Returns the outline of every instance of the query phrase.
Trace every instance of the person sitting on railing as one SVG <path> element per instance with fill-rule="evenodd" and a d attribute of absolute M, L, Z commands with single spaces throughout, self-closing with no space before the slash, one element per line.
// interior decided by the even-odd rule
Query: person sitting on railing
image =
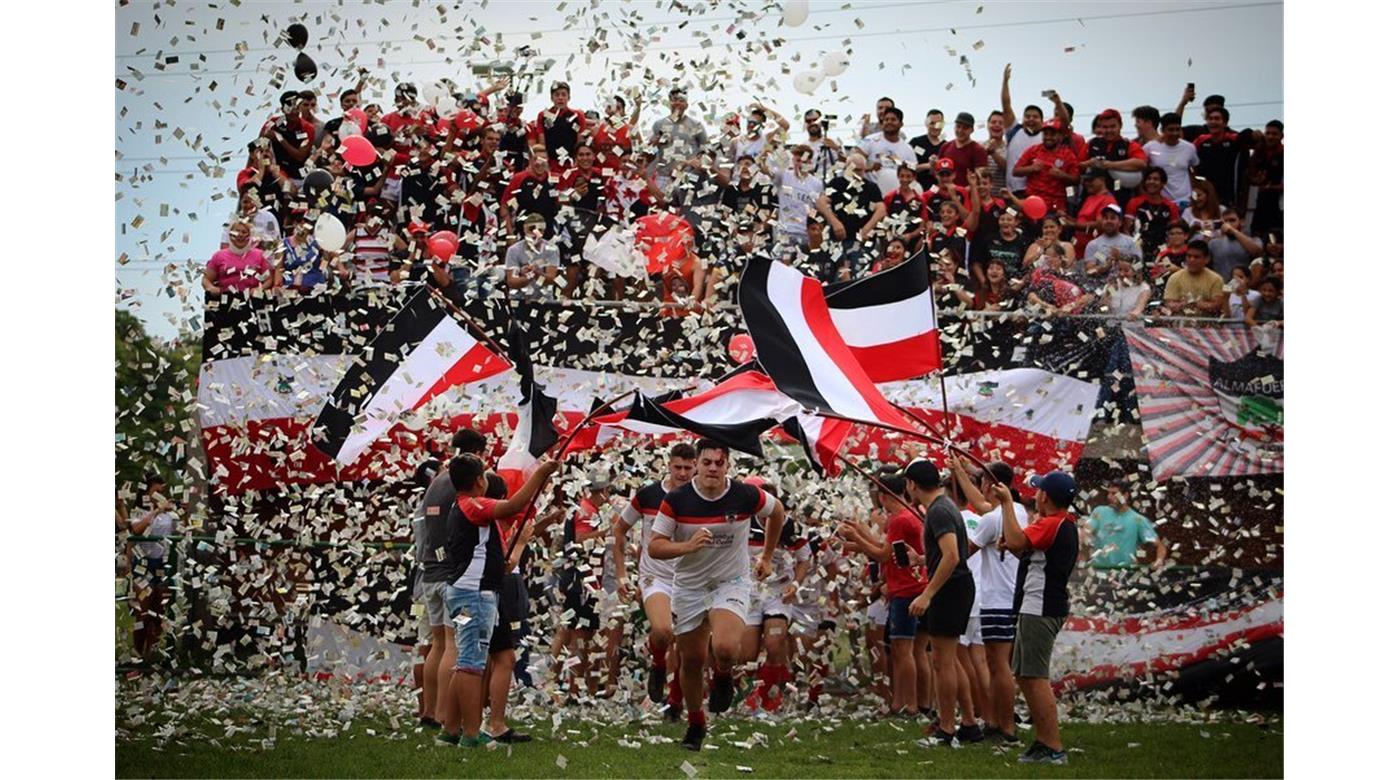
<path fill-rule="evenodd" d="M 1259 286 L 1259 292 L 1260 298 L 1257 304 L 1246 307 L 1245 322 L 1252 326 L 1265 324 L 1281 326 L 1283 322 L 1283 302 L 1282 293 L 1283 281 L 1282 276 L 1272 276 L 1263 280 Z"/>
<path fill-rule="evenodd" d="M 1209 245 L 1205 241 L 1197 239 L 1187 243 L 1186 266 L 1169 277 L 1166 287 L 1163 307 L 1168 314 L 1196 317 L 1219 317 L 1226 311 L 1227 300 L 1222 278 L 1209 268 Z"/>
<path fill-rule="evenodd" d="M 219 294 L 232 291 L 272 288 L 276 282 L 274 270 L 260 250 L 253 246 L 251 227 L 247 222 L 237 221 L 230 226 L 228 233 L 229 245 L 215 252 L 206 265 L 202 284 L 206 293 Z"/>

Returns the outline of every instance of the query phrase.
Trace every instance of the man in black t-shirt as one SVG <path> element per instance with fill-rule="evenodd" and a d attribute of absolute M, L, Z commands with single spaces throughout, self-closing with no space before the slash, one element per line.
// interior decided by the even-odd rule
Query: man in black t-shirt
<path fill-rule="evenodd" d="M 289 177 L 299 182 L 303 177 L 303 167 L 312 151 L 312 137 L 301 120 L 301 97 L 296 91 L 283 92 L 280 99 L 283 114 L 268 122 L 262 130 L 261 136 L 269 141 L 275 161 Z"/>
<path fill-rule="evenodd" d="M 958 685 L 957 650 L 960 636 L 965 632 L 975 597 L 975 584 L 967 564 L 968 550 L 966 526 L 958 507 L 945 491 L 943 478 L 935 464 L 927 459 L 921 458 L 909 462 L 904 471 L 907 491 L 915 503 L 927 507 L 924 523 L 923 542 L 928 584 L 909 606 L 910 613 L 921 618 L 920 627 L 932 636 L 937 699 L 938 725 L 932 736 L 938 743 L 951 744 L 955 738 L 965 741 L 978 741 L 982 733 L 971 712 L 962 712 L 962 724 L 955 732 L 949 729 L 954 722 Z"/>
<path fill-rule="evenodd" d="M 832 231 L 834 241 L 842 248 L 839 262 L 850 268 L 853 276 L 859 276 L 867 270 L 875 250 L 870 241 L 872 235 L 887 213 L 881 193 L 876 185 L 866 179 L 867 160 L 864 154 L 853 150 L 848 156 L 845 170 L 827 181 L 824 192 L 817 200 L 816 209 L 827 221 Z"/>
<path fill-rule="evenodd" d="M 1035 504 L 1037 519 L 1022 529 L 1015 519 L 1012 493 L 1006 484 L 994 485 L 993 494 L 1002 509 L 1003 547 L 1020 557 L 1013 606 L 1018 615 L 1011 667 L 1030 709 L 1036 739 L 1020 759 L 1021 763 L 1066 764 L 1067 758 L 1060 736 L 1055 695 L 1050 683 L 1050 662 L 1055 640 L 1069 613 L 1068 583 L 1079 556 L 1079 535 L 1074 517 L 1068 513 L 1078 489 L 1074 477 L 1056 470 L 1028 481 L 1036 489 Z"/>
<path fill-rule="evenodd" d="M 997 218 L 997 233 L 985 242 L 980 260 L 985 264 L 993 260 L 1000 261 L 1006 269 L 1008 281 L 1019 280 L 1024 276 L 1024 257 L 1033 240 L 1021 230 L 1021 219 L 1013 212 L 1004 209 Z"/>
<path fill-rule="evenodd" d="M 722 169 L 718 174 L 718 179 L 723 186 L 719 194 L 719 204 L 722 209 L 723 219 L 732 225 L 742 220 L 748 220 L 767 228 L 771 227 L 776 206 L 776 199 L 771 185 L 755 182 L 757 167 L 752 155 L 744 154 L 738 158 L 733 169 L 733 181 Z"/>

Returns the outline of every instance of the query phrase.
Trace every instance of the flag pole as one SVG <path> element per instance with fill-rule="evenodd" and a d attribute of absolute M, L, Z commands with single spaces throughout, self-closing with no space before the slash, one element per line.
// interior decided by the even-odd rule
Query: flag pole
<path fill-rule="evenodd" d="M 565 452 L 568 445 L 578 432 L 605 410 L 610 410 L 612 406 L 631 395 L 635 391 L 630 390 L 615 397 L 591 410 L 566 436 L 555 443 L 546 454 L 556 451 Z M 543 482 L 534 492 L 528 501 L 525 517 L 516 526 L 506 550 L 505 556 L 507 561 L 513 555 L 524 527 L 532 521 L 535 510 L 535 505 L 543 488 Z"/>
<path fill-rule="evenodd" d="M 892 491 L 876 478 L 863 469 L 844 455 L 837 453 L 836 458 L 873 484 L 881 491 L 897 500 L 907 509 L 917 516 L 921 515 L 920 511 L 908 502 L 903 496 Z"/>

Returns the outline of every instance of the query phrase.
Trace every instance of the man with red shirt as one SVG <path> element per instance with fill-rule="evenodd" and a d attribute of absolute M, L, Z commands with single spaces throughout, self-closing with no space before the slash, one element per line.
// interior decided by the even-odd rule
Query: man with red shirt
<path fill-rule="evenodd" d="M 877 539 L 871 529 L 856 521 L 842 521 L 836 533 L 879 564 L 888 591 L 889 613 L 887 624 L 892 658 L 892 710 L 897 714 L 917 718 L 921 707 L 931 706 L 931 701 L 921 701 L 921 695 L 927 688 L 930 672 L 927 653 L 921 651 L 930 638 L 917 618 L 909 612 L 909 606 L 927 585 L 923 546 L 923 519 L 900 500 L 906 499 L 903 473 L 886 466 L 877 477 L 884 489 L 875 492 L 878 505 L 888 518 L 883 539 Z"/>
<path fill-rule="evenodd" d="M 981 144 L 972 139 L 972 133 L 975 122 L 973 115 L 967 112 L 960 112 L 956 117 L 954 129 L 954 139 L 944 144 L 941 151 L 940 165 L 944 159 L 954 162 L 954 181 L 958 186 L 965 187 L 968 183 L 967 175 L 969 171 L 987 166 L 989 159 L 987 151 Z"/>
<path fill-rule="evenodd" d="M 632 134 L 639 115 L 639 104 L 634 107 L 630 120 L 626 114 L 626 100 L 621 96 L 614 96 L 605 106 L 603 119 L 593 128 L 591 145 L 597 154 L 599 167 L 605 176 L 615 175 L 619 170 L 624 159 L 630 156 L 633 147 Z"/>
<path fill-rule="evenodd" d="M 1077 492 L 1076 481 L 1066 472 L 1056 471 L 1029 479 L 1029 485 L 1037 490 L 1035 502 L 1038 518 L 1023 529 L 1016 520 L 1013 495 L 1008 485 L 999 483 L 991 489 L 1002 510 L 1002 547 L 1020 557 L 1014 602 L 1018 616 L 1011 666 L 1031 712 L 1035 741 L 1020 758 L 1020 763 L 1046 763 L 1062 765 L 1068 761 L 1060 736 L 1055 695 L 1050 683 L 1050 663 L 1055 640 L 1069 613 L 1068 583 L 1078 559 L 1079 535 L 1074 517 L 1067 512 Z"/>
<path fill-rule="evenodd" d="M 1097 134 L 1088 143 L 1081 160 L 1091 170 L 1106 170 L 1115 184 L 1110 190 L 1121 206 L 1127 202 L 1142 180 L 1142 172 L 1147 166 L 1147 155 L 1140 145 L 1121 136 L 1122 124 L 1121 114 L 1115 109 L 1109 108 L 1100 113 L 1096 119 Z"/>
<path fill-rule="evenodd" d="M 553 84 L 550 89 L 551 105 L 548 109 L 542 110 L 530 128 L 530 140 L 532 144 L 543 144 L 547 152 L 550 170 L 557 173 L 567 168 L 572 161 L 572 156 L 580 140 L 587 137 L 589 123 L 583 111 L 568 106 L 572 88 L 565 82 L 560 81 Z"/>
<path fill-rule="evenodd" d="M 1056 119 L 1045 123 L 1042 131 L 1043 141 L 1027 149 L 1019 159 L 1013 169 L 1013 175 L 1026 177 L 1026 196 L 1038 195 L 1045 201 L 1049 211 L 1066 211 L 1068 201 L 1066 189 L 1077 183 L 1079 176 L 1078 158 L 1073 149 L 1065 141 L 1061 122 Z"/>

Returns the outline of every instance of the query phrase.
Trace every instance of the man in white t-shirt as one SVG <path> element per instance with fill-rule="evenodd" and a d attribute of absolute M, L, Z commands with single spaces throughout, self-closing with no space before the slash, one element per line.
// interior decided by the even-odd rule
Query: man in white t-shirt
<path fill-rule="evenodd" d="M 1014 485 L 1015 475 L 1010 466 L 1001 462 L 991 462 L 980 473 L 978 483 L 974 483 L 968 473 L 968 465 L 956 454 L 951 459 L 953 474 L 971 506 L 982 513 L 975 528 L 969 530 L 968 547 L 971 558 L 978 559 L 978 592 L 980 604 L 979 622 L 990 674 L 989 699 L 989 717 L 985 718 L 984 735 L 988 741 L 1016 743 L 1014 712 L 1016 686 L 1010 663 L 1015 636 L 1016 614 L 1013 606 L 1019 558 L 997 549 L 1002 532 L 1002 510 L 986 498 L 996 483 Z M 1018 499 L 1014 508 L 1016 519 L 1023 527 L 1029 523 L 1028 514 Z"/>
<path fill-rule="evenodd" d="M 806 228 L 809 216 L 816 215 L 816 205 L 824 190 L 824 182 L 810 171 L 811 149 L 803 144 L 791 148 L 791 167 L 775 175 L 764 166 L 763 170 L 773 179 L 777 191 L 778 211 L 777 223 L 774 235 L 777 258 L 790 264 L 797 249 L 806 242 Z"/>
<path fill-rule="evenodd" d="M 714 655 L 711 705 L 718 713 L 727 710 L 733 701 L 732 668 L 740 656 L 754 578 L 765 579 L 772 573 L 772 560 L 786 516 L 779 500 L 755 486 L 729 479 L 729 447 L 708 438 L 697 442 L 698 466 L 696 478 L 667 494 L 658 511 L 647 550 L 656 561 L 675 560 L 672 607 L 681 662 L 681 679 L 689 726 L 682 743 L 689 750 L 700 751 L 707 730 L 703 701 L 703 673 L 711 651 Z M 752 518 L 766 519 L 764 546 L 750 573 L 748 538 Z"/>
<path fill-rule="evenodd" d="M 1162 194 L 1168 199 L 1182 204 L 1189 200 L 1191 192 L 1191 170 L 1200 163 L 1195 145 L 1183 141 L 1181 117 L 1178 113 L 1169 113 L 1162 116 L 1161 139 L 1148 142 L 1143 148 L 1148 157 L 1150 165 L 1162 168 L 1167 173 L 1167 181 Z"/>
<path fill-rule="evenodd" d="M 1042 142 L 1042 132 L 1044 120 L 1043 109 L 1037 105 L 1028 104 L 1022 113 L 1022 120 L 1005 131 L 1005 148 L 1004 157 L 1008 164 L 1006 170 L 1006 187 L 1016 194 L 1025 190 L 1027 185 L 1026 177 L 1015 175 L 1013 170 L 1017 161 L 1021 159 L 1026 150 Z M 1013 108 L 1009 85 L 1011 73 L 1011 65 L 1007 64 L 1004 70 L 1001 93 L 1003 121 L 1012 121 L 1016 115 Z"/>
<path fill-rule="evenodd" d="M 896 107 L 890 107 L 881 117 L 881 132 L 866 136 L 859 144 L 868 161 L 866 179 L 878 185 L 882 182 L 881 172 L 885 171 L 885 178 L 892 178 L 894 173 L 902 164 L 907 164 L 911 168 L 917 164 L 917 156 L 913 148 L 902 136 L 903 116 L 902 110 Z M 882 192 L 890 188 L 882 187 Z"/>

